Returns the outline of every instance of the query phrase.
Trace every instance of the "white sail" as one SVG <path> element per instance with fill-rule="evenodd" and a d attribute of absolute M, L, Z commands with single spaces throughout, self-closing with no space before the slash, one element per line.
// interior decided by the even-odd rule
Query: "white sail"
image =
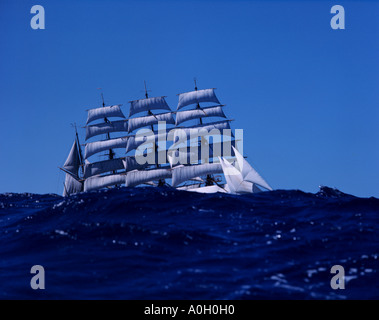
<path fill-rule="evenodd" d="M 213 186 L 207 186 L 194 188 L 182 189 L 184 190 L 192 192 L 203 193 L 217 193 L 215 192 L 223 193 L 227 193 L 227 191 L 223 188 L 219 186 L 215 185 L 211 185 Z"/>
<path fill-rule="evenodd" d="M 221 131 L 222 130 L 226 129 L 230 129 L 230 120 L 225 120 L 227 121 L 220 121 L 209 123 L 208 123 L 201 125 L 196 125 L 189 127 L 181 128 L 179 128 L 183 130 L 188 134 L 190 134 L 191 130 L 193 131 L 196 130 L 200 131 L 201 130 L 206 130 L 209 132 L 213 129 L 217 129 Z"/>
<path fill-rule="evenodd" d="M 201 154 L 199 151 L 197 155 L 195 152 L 193 152 L 189 151 L 189 152 L 176 149 L 176 150 L 169 149 L 167 153 L 167 159 L 169 163 L 171 168 L 172 168 L 179 165 L 186 164 L 191 164 L 191 157 L 192 159 L 192 163 L 198 163 L 200 158 L 201 158 Z"/>
<path fill-rule="evenodd" d="M 211 163 L 209 164 L 205 164 L 185 166 L 177 166 L 172 169 L 172 186 L 175 187 L 186 181 L 196 177 L 212 174 L 223 173 L 222 169 L 221 164 L 217 163 Z"/>
<path fill-rule="evenodd" d="M 168 124 L 175 124 L 173 117 L 171 112 L 167 112 L 169 113 L 166 113 L 154 115 L 139 117 L 129 119 L 128 132 L 131 132 L 139 128 L 156 124 L 160 121 L 165 121 L 167 125 Z"/>
<path fill-rule="evenodd" d="M 253 191 L 253 184 L 244 180 L 240 171 L 226 160 L 219 158 L 223 171 L 225 179 L 227 183 L 229 193 L 237 194 L 242 193 L 252 193 Z"/>
<path fill-rule="evenodd" d="M 220 121 L 206 124 L 202 125 L 198 125 L 190 127 L 176 128 L 184 131 L 187 136 L 187 140 L 191 138 L 191 135 L 195 135 L 202 132 L 199 131 L 205 131 L 211 132 L 212 129 L 219 129 L 222 135 L 222 130 L 226 129 L 230 129 L 229 119 L 226 121 Z M 127 153 L 138 148 L 141 144 L 151 142 L 151 143 L 165 140 L 167 136 L 167 131 L 162 133 L 157 133 L 144 136 L 142 134 L 140 139 L 137 142 L 136 136 L 129 136 L 126 147 L 126 153 Z M 173 133 L 176 129 L 166 130 Z"/>
<path fill-rule="evenodd" d="M 102 123 L 88 126 L 86 128 L 86 140 L 94 136 L 107 133 L 116 132 L 127 132 L 128 130 L 128 120 L 121 120 L 119 121 L 114 121 L 106 123 Z"/>
<path fill-rule="evenodd" d="M 128 137 L 123 137 L 121 138 L 117 138 L 108 140 L 91 142 L 92 143 L 87 143 L 85 146 L 85 159 L 99 152 L 110 149 L 119 148 L 125 148 L 127 144 L 128 140 Z"/>
<path fill-rule="evenodd" d="M 96 162 L 87 164 L 84 165 L 84 177 L 85 179 L 93 176 L 112 171 L 120 170 L 125 168 L 124 161 L 126 161 L 122 158 L 116 158 L 118 159 L 113 159 Z"/>
<path fill-rule="evenodd" d="M 269 190 L 273 190 L 270 186 L 259 174 L 244 158 L 234 147 L 232 147 L 238 162 L 239 169 L 242 174 L 243 179 L 252 183 L 256 184 Z"/>
<path fill-rule="evenodd" d="M 192 147 L 188 146 L 184 148 L 174 148 L 170 147 L 167 151 L 167 158 L 170 165 L 172 167 L 182 164 L 196 164 L 203 160 L 208 159 L 208 160 L 219 156 L 227 156 L 231 155 L 231 149 L 227 150 L 224 146 L 222 142 L 215 142 L 211 141 L 207 144 L 201 145 Z"/>
<path fill-rule="evenodd" d="M 144 183 L 162 179 L 167 179 L 171 178 L 171 169 L 151 169 L 153 170 L 137 171 L 139 170 L 128 172 L 126 175 L 125 181 L 125 185 L 128 187 L 133 187 Z"/>
<path fill-rule="evenodd" d="M 127 153 L 138 148 L 141 144 L 151 142 L 151 143 L 156 142 L 159 140 L 163 140 L 166 139 L 167 133 L 163 132 L 164 133 L 158 133 L 145 136 L 141 136 L 141 139 L 136 140 L 136 136 L 130 136 L 128 137 L 128 141 L 126 147 L 126 153 Z"/>
<path fill-rule="evenodd" d="M 139 164 L 134 156 L 126 156 L 123 160 L 123 164 L 126 172 L 133 171 L 133 170 L 146 168 L 149 164 Z"/>
<path fill-rule="evenodd" d="M 80 161 L 77 143 L 77 142 L 76 138 L 73 144 L 68 157 L 65 162 L 62 168 L 71 173 L 75 176 L 79 175 L 78 174 L 78 170 L 80 165 Z"/>
<path fill-rule="evenodd" d="M 124 183 L 125 179 L 125 174 L 113 174 L 115 175 L 101 176 L 97 176 L 91 177 L 85 180 L 84 185 L 84 191 L 89 191 L 98 189 L 103 188 L 114 185 L 120 185 Z"/>
<path fill-rule="evenodd" d="M 109 106 L 92 109 L 88 110 L 88 116 L 86 124 L 88 124 L 93 121 L 98 119 L 102 119 L 112 117 L 116 117 L 125 118 L 125 117 L 120 108 L 121 105 L 112 105 L 114 106 Z"/>
<path fill-rule="evenodd" d="M 226 118 L 226 117 L 221 106 L 217 106 L 215 107 L 211 107 L 192 110 L 178 111 L 176 114 L 176 123 L 174 124 L 178 125 L 186 121 L 200 118 L 205 117 L 221 117 Z"/>
<path fill-rule="evenodd" d="M 160 96 L 162 97 L 154 97 L 143 99 L 138 100 L 130 101 L 130 110 L 129 117 L 130 117 L 135 114 L 140 112 L 152 110 L 167 110 L 171 111 L 166 101 L 165 100 L 164 96 Z"/>
<path fill-rule="evenodd" d="M 188 105 L 195 104 L 197 104 L 201 102 L 213 102 L 219 104 L 221 104 L 220 103 L 216 96 L 214 92 L 214 89 L 205 89 L 201 90 L 198 90 L 179 94 L 179 102 L 177 107 L 177 111 L 178 110 Z"/>
<path fill-rule="evenodd" d="M 66 174 L 64 186 L 63 195 L 64 197 L 83 191 L 83 184 L 75 179 L 69 174 Z"/>

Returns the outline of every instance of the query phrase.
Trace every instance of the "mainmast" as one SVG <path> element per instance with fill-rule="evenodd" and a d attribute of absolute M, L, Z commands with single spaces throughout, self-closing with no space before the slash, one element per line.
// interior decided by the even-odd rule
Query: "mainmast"
<path fill-rule="evenodd" d="M 159 169 L 160 167 L 160 166 L 157 160 L 158 160 L 158 155 L 157 157 L 158 151 L 158 146 L 155 140 L 154 144 L 155 148 L 155 156 L 154 154 L 157 163 L 156 164 L 156 168 Z M 146 82 L 144 79 L 145 97 L 147 99 L 149 98 L 148 91 L 150 91 L 151 90 L 147 90 Z M 166 182 L 165 181 L 164 179 L 159 179 L 158 182 L 158 186 L 164 186 Z M 151 110 L 148 110 L 147 112 L 148 116 L 153 116 L 156 118 L 154 114 L 153 114 Z M 154 126 L 155 125 L 151 124 L 151 129 L 154 133 Z"/>
<path fill-rule="evenodd" d="M 210 186 L 214 184 L 215 181 L 213 175 L 209 174 L 208 173 L 206 177 L 205 184 L 206 186 Z M 207 139 L 206 141 L 205 137 L 201 137 L 200 142 L 200 146 L 204 146 L 207 145 Z M 198 89 L 197 85 L 196 76 L 194 79 L 195 87 L 195 91 L 199 90 Z M 201 106 L 200 105 L 198 101 L 196 109 L 198 110 L 202 110 Z M 199 120 L 199 125 L 201 125 L 203 124 L 202 117 L 200 117 Z M 212 149 L 211 144 L 209 147 Z M 207 161 L 208 163 L 209 159 L 206 159 Z"/>
<path fill-rule="evenodd" d="M 166 183 L 165 179 L 171 178 L 171 169 L 162 167 L 157 161 L 158 160 L 158 142 L 161 136 L 165 139 L 167 132 L 160 132 L 154 129 L 154 125 L 157 125 L 160 121 L 164 121 L 165 123 L 174 125 L 175 123 L 172 112 L 165 99 L 165 96 L 151 97 L 149 95 L 149 90 L 147 88 L 146 81 L 144 81 L 144 98 L 142 99 L 130 101 L 130 109 L 128 123 L 128 133 L 135 132 L 135 134 L 129 136 L 126 151 L 127 154 L 133 150 L 137 150 L 140 145 L 148 141 L 154 149 L 154 151 L 148 155 L 154 156 L 154 163 L 146 163 L 147 167 L 142 170 L 137 170 L 127 173 L 125 185 L 128 186 L 135 186 L 141 184 L 156 184 L 158 181 L 158 186 L 162 186 Z M 139 139 L 136 130 L 141 128 L 148 128 L 152 130 L 152 135 L 149 134 L 144 141 Z M 167 110 L 163 113 L 153 113 L 152 110 Z M 144 116 L 133 117 L 133 115 L 144 112 Z M 150 146 L 145 150 L 149 153 Z"/>
<path fill-rule="evenodd" d="M 115 159 L 114 158 L 115 154 L 113 150 L 114 149 L 109 149 L 109 155 L 108 153 L 109 160 Z M 105 105 L 106 107 L 103 95 L 103 93 L 101 93 L 102 101 L 102 105 L 104 109 Z M 107 117 L 104 117 L 104 122 L 108 124 L 110 123 L 110 122 Z M 107 140 L 108 140 L 112 139 L 110 138 L 110 134 L 108 131 L 106 134 Z M 114 170 L 113 173 L 116 173 Z"/>

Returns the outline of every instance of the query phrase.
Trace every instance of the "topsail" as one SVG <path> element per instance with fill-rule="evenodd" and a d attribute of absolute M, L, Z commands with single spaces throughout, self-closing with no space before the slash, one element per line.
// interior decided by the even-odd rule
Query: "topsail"
<path fill-rule="evenodd" d="M 86 127 L 86 140 L 97 135 L 114 132 L 127 132 L 128 130 L 128 121 L 126 120 L 122 120 L 120 121 L 109 121 L 105 123 L 103 123 L 92 125 Z"/>
<path fill-rule="evenodd" d="M 222 106 L 217 106 L 215 107 L 211 107 L 203 108 L 192 110 L 178 111 L 176 114 L 176 125 L 180 125 L 179 124 L 189 120 L 198 119 L 204 117 L 219 117 L 226 118 L 226 117 L 222 109 Z"/>

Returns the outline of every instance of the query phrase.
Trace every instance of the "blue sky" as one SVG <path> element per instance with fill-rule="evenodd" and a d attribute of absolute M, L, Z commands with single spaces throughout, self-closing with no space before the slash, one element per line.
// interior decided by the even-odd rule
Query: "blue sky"
<path fill-rule="evenodd" d="M 244 129 L 244 152 L 253 165 L 274 188 L 316 192 L 319 185 L 327 185 L 358 196 L 379 196 L 379 58 L 379 3 L 374 1 L 119 1 L 113 0 L 21 1 L 1 0 L 0 5 L 0 99 L 2 118 L 0 130 L 1 169 L 0 192 L 62 193 L 63 175 L 58 169 L 63 163 L 70 149 L 74 136 L 70 123 L 86 124 L 86 109 L 100 106 L 99 86 L 103 89 L 108 104 L 122 103 L 126 114 L 129 100 L 143 98 L 143 80 L 147 81 L 152 95 L 166 95 L 169 104 L 174 110 L 178 101 L 175 94 L 193 89 L 193 78 L 197 76 L 199 88 L 216 87 L 219 100 L 226 105 L 225 111 L 234 121 L 231 127 Z M 43 5 L 46 13 L 46 30 L 33 30 L 30 26 L 30 8 L 35 4 Z M 330 26 L 330 9 L 335 3 L 345 7 L 346 30 L 332 30 Z"/>

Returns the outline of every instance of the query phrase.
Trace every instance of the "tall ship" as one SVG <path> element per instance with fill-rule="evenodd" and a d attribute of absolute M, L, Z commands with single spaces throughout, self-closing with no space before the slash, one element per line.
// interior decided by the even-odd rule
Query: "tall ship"
<path fill-rule="evenodd" d="M 273 189 L 249 163 L 237 148 L 239 140 L 232 132 L 230 125 L 232 119 L 228 119 L 224 112 L 225 105 L 221 104 L 216 95 L 214 88 L 198 90 L 195 79 L 195 90 L 178 94 L 178 102 L 176 111 L 172 111 L 164 96 L 149 97 L 145 82 L 145 95 L 142 99 L 130 101 L 128 118 L 124 115 L 121 104 L 107 106 L 102 95 L 102 107 L 87 110 L 87 119 L 85 127 L 85 145 L 80 144 L 78 132 L 75 125 L 75 139 L 66 161 L 60 169 L 65 172 L 63 196 L 67 196 L 77 193 L 106 188 L 149 186 L 159 187 L 166 186 L 191 192 L 212 193 L 216 192 L 238 194 L 259 192 Z"/>

